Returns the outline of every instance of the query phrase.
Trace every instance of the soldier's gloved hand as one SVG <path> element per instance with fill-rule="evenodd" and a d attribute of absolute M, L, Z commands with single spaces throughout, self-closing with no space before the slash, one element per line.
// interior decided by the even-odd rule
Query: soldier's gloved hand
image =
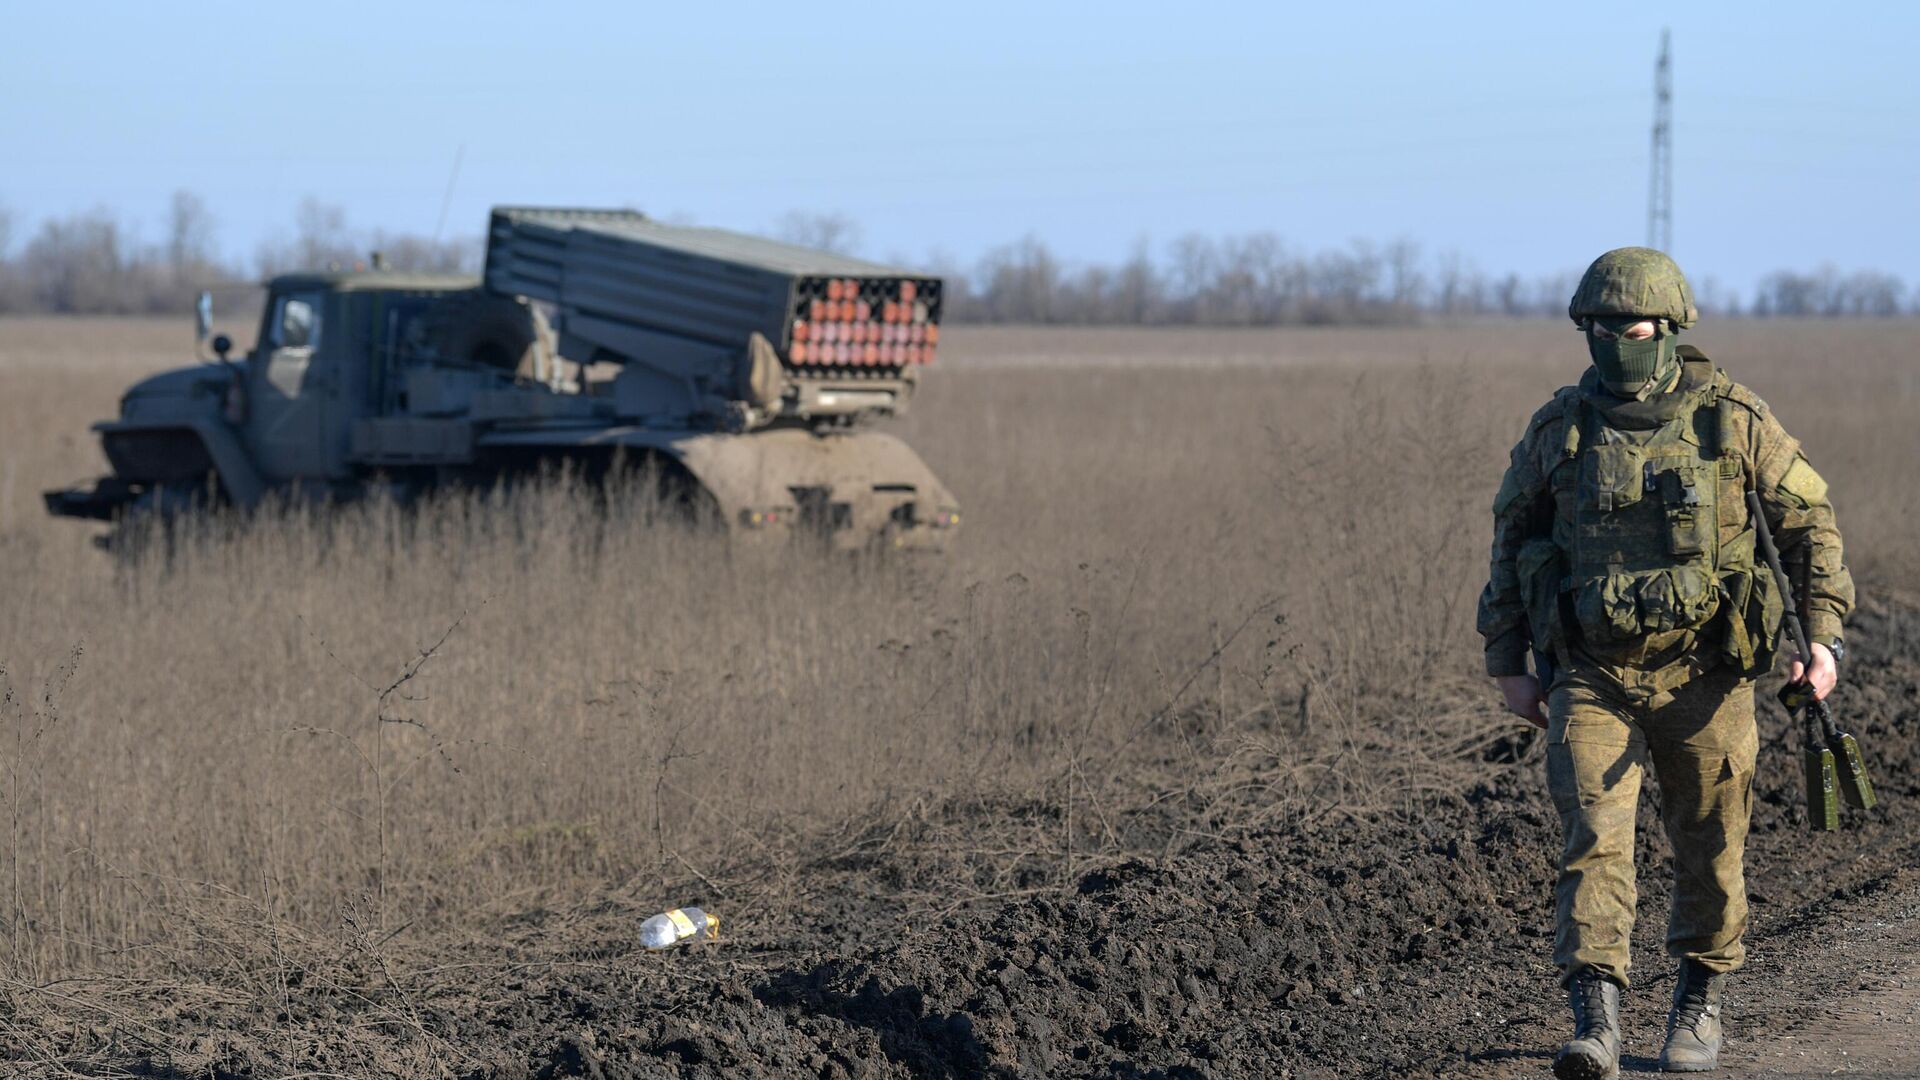
<path fill-rule="evenodd" d="M 1498 676 L 1496 682 L 1505 700 L 1506 708 L 1538 728 L 1545 729 L 1548 725 L 1545 713 L 1546 702 L 1535 677 L 1531 674 Z"/>
<path fill-rule="evenodd" d="M 1829 647 L 1816 642 L 1809 645 L 1814 656 L 1810 676 L 1806 671 L 1805 665 L 1797 658 L 1790 664 L 1789 683 L 1798 683 L 1804 680 L 1812 684 L 1816 700 L 1824 700 L 1837 682 L 1837 667 Z"/>

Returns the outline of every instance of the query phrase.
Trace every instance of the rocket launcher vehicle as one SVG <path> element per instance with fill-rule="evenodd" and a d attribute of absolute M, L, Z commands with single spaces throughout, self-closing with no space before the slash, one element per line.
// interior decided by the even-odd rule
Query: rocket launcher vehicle
<path fill-rule="evenodd" d="M 216 504 L 251 508 L 281 489 L 321 492 L 342 501 L 381 492 L 403 504 L 444 486 L 492 489 L 508 478 L 569 470 L 586 479 L 648 476 L 666 505 L 724 529 L 741 544 L 819 544 L 836 551 L 943 550 L 957 533 L 960 511 L 955 497 L 904 440 L 861 422 L 902 412 L 938 344 L 943 289 L 938 278 L 724 231 L 663 224 L 631 211 L 503 207 L 490 216 L 484 282 L 464 276 L 333 269 L 282 274 L 268 282 L 259 339 L 237 359 L 225 335 L 211 336 L 210 301 L 203 301 L 197 335 L 223 361 L 155 374 L 128 390 L 118 416 L 95 425 L 113 474 L 44 495 L 53 515 L 123 524 L 193 513 Z"/>

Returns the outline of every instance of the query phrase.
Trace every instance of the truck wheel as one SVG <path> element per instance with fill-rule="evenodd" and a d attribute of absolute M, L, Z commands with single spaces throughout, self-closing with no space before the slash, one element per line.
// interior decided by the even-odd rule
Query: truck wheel
<path fill-rule="evenodd" d="M 181 528 L 189 522 L 201 518 L 223 502 L 208 481 L 195 485 L 181 485 L 150 488 L 134 498 L 116 518 L 110 531 L 98 540 L 103 548 L 123 558 L 135 558 L 144 553 L 157 551 L 170 559 L 181 540 Z"/>

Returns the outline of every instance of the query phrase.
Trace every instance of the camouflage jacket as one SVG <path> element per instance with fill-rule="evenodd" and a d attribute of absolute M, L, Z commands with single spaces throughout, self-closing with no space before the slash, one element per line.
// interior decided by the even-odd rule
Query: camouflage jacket
<path fill-rule="evenodd" d="M 1773 592 L 1768 569 L 1755 556 L 1744 491 L 1756 490 L 1792 579 L 1811 639 L 1829 645 L 1838 640 L 1855 596 L 1826 486 L 1760 397 L 1730 379 L 1696 349 L 1683 345 L 1684 377 L 1672 394 L 1691 393 L 1715 406 L 1712 438 L 1727 467 L 1719 471 L 1715 496 L 1720 561 L 1733 567 L 1750 566 L 1768 593 Z M 1564 387 L 1532 417 L 1514 449 L 1495 502 L 1490 574 L 1478 609 L 1478 629 L 1485 639 L 1486 672 L 1494 676 L 1526 674 L 1526 658 L 1544 615 L 1529 619 L 1520 556 L 1529 543 L 1547 537 L 1563 555 L 1574 516 L 1579 465 L 1573 454 L 1582 436 L 1571 427 L 1606 423 L 1604 411 L 1593 403 L 1607 401 L 1589 374 L 1581 385 Z M 1616 674 L 1632 681 L 1636 668 L 1673 667 L 1677 657 L 1719 650 L 1703 627 L 1653 634 L 1639 657 L 1621 662 Z M 1771 645 L 1762 653 L 1761 666 L 1771 662 Z"/>

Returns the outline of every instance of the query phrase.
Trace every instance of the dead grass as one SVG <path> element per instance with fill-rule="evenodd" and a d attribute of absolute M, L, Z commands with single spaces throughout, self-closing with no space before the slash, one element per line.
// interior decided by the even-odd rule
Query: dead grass
<path fill-rule="evenodd" d="M 0 718 L 5 926 L 0 971 L 15 988 L 100 972 L 273 994 L 302 943 L 325 937 L 371 981 L 386 942 L 455 938 L 478 917 L 610 890 L 676 904 L 693 885 L 732 902 L 737 933 L 772 935 L 833 867 L 889 854 L 902 876 L 887 886 L 921 913 L 979 897 L 1057 886 L 1093 858 L 1167 849 L 1312 815 L 1410 810 L 1451 795 L 1508 725 L 1479 678 L 1472 605 L 1485 576 L 1486 509 L 1507 449 L 1530 410 L 1580 367 L 1579 339 L 1556 324 L 1327 331 L 961 330 L 901 430 L 964 502 L 968 525 L 948 560 L 880 564 L 729 554 L 686 532 L 598 518 L 557 489 L 499 508 L 446 502 L 409 517 L 375 505 L 322 524 L 297 515 L 161 559 L 119 565 L 86 545 L 86 527 L 43 517 L 37 494 L 101 470 L 87 422 L 108 415 L 131 376 L 186 360 L 186 319 L 175 321 L 0 320 L 0 659 L 11 695 Z M 1916 582 L 1916 376 L 1904 323 L 1747 323 L 1703 331 L 1700 343 L 1772 402 L 1830 479 L 1856 571 L 1869 581 Z"/>

